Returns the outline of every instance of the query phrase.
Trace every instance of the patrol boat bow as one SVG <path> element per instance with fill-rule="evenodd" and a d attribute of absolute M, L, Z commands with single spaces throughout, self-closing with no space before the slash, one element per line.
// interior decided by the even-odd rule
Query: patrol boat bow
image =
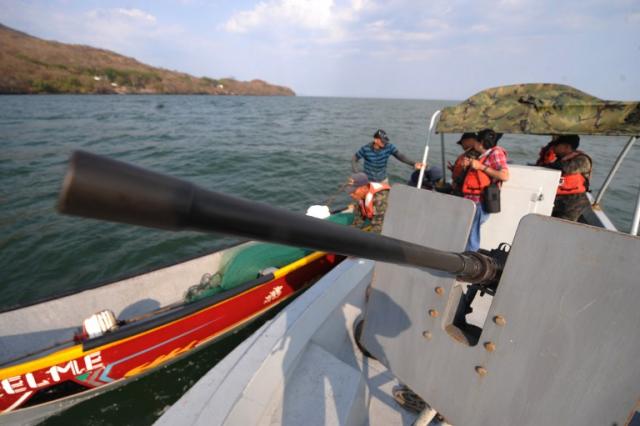
<path fill-rule="evenodd" d="M 411 424 L 417 417 L 397 405 L 391 397 L 393 386 L 401 380 L 429 403 L 415 424 L 426 424 L 439 412 L 445 417 L 437 422 L 460 425 L 637 424 L 640 381 L 637 357 L 640 352 L 639 270 L 640 240 L 637 236 L 640 207 L 639 199 L 629 235 L 617 231 L 597 203 L 580 219 L 587 225 L 549 218 L 560 172 L 535 167 L 510 165 L 511 178 L 503 187 L 503 212 L 493 215 L 483 227 L 483 247 L 490 250 L 502 242 L 513 242 L 496 294 L 478 298 L 467 320 L 477 328 L 470 338 L 460 339 L 454 322 L 465 284 L 435 271 L 349 258 L 220 362 L 158 421 L 158 425 L 184 424 Z M 482 92 L 456 107 L 444 109 L 437 129 L 442 133 L 471 131 L 490 128 L 503 133 L 617 135 L 630 138 L 595 200 L 599 200 L 640 131 L 640 103 L 605 102 L 563 85 L 537 84 L 501 87 Z M 392 189 L 383 235 L 454 252 L 465 246 L 474 206 L 464 200 L 396 185 Z M 355 331 L 362 315 L 365 319 L 360 339 Z M 362 346 L 378 360 L 362 354 Z"/>

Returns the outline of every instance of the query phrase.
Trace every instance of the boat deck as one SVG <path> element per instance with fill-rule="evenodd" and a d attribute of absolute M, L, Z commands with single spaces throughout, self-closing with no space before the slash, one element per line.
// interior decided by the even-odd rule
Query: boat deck
<path fill-rule="evenodd" d="M 200 425 L 224 424 L 291 425 L 363 425 L 413 424 L 417 415 L 401 407 L 393 398 L 392 390 L 401 383 L 379 362 L 364 356 L 357 347 L 353 335 L 354 324 L 359 320 L 364 305 L 366 289 L 371 281 L 373 262 L 359 259 L 347 259 L 271 321 L 267 323 L 238 347 L 206 375 L 158 420 L 157 425 L 187 424 Z"/>

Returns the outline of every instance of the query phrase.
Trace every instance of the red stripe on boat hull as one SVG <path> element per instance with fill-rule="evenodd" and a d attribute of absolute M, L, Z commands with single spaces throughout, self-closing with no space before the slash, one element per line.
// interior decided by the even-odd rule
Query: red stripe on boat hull
<path fill-rule="evenodd" d="M 53 365 L 12 378 L 3 379 L 0 388 L 0 412 L 13 411 L 25 405 L 30 397 L 42 390 L 69 380 L 73 380 L 90 388 L 94 388 L 123 379 L 134 377 L 173 360 L 197 347 L 207 343 L 244 324 L 281 303 L 299 292 L 313 279 L 327 272 L 341 260 L 334 255 L 328 254 L 283 276 L 257 286 L 229 299 L 224 300 L 187 316 L 139 334 L 83 353 L 80 357 L 57 365 Z"/>

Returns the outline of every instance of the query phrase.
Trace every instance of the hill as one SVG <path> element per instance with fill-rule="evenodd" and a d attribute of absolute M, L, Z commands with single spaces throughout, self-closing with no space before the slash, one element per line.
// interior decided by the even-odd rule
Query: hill
<path fill-rule="evenodd" d="M 80 45 L 75 45 L 43 40 L 12 29 L 0 24 L 0 94 L 68 93 L 91 94 L 200 94 L 223 95 L 268 95 L 295 96 L 294 92 L 287 87 L 272 85 L 262 80 L 238 81 L 232 78 L 215 79 L 206 77 L 199 78 L 183 73 L 150 66 L 128 57 L 106 50 Z"/>

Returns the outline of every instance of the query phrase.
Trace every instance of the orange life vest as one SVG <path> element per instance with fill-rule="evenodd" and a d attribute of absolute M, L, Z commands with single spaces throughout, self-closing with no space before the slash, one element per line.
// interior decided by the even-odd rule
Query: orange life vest
<path fill-rule="evenodd" d="M 463 152 L 456 160 L 453 167 L 452 174 L 452 181 L 454 184 L 460 179 L 464 176 L 465 170 L 464 166 L 463 165 L 463 161 L 465 157 L 465 155 Z"/>
<path fill-rule="evenodd" d="M 462 193 L 465 195 L 482 195 L 483 190 L 490 185 L 492 180 L 486 173 L 481 170 L 475 170 L 469 167 L 466 174 L 462 187 Z M 480 159 L 481 163 L 485 166 L 490 154 L 488 153 Z M 499 147 L 494 147 L 490 149 L 503 149 Z"/>
<path fill-rule="evenodd" d="M 481 195 L 483 191 L 486 187 L 490 185 L 491 179 L 486 173 L 481 170 L 475 170 L 470 168 L 467 173 L 462 187 L 462 193 L 466 195 Z"/>
<path fill-rule="evenodd" d="M 373 182 L 369 182 L 369 191 L 366 195 L 364 199 L 359 202 L 360 209 L 362 216 L 368 219 L 372 219 L 374 215 L 374 195 L 379 192 L 385 190 L 389 190 L 390 186 L 388 184 Z"/>
<path fill-rule="evenodd" d="M 538 159 L 535 165 L 541 166 L 545 166 L 553 163 L 558 159 L 553 149 L 548 145 L 544 146 L 546 147 L 541 148 Z"/>
<path fill-rule="evenodd" d="M 591 172 L 585 174 L 580 173 L 564 174 L 561 176 L 556 195 L 565 195 L 580 194 L 586 192 L 589 187 L 589 183 Z M 583 155 L 589 160 L 590 164 L 592 164 L 592 160 L 588 155 L 581 151 L 573 151 L 573 152 L 561 158 L 560 161 L 565 162 L 570 160 L 578 156 Z"/>

